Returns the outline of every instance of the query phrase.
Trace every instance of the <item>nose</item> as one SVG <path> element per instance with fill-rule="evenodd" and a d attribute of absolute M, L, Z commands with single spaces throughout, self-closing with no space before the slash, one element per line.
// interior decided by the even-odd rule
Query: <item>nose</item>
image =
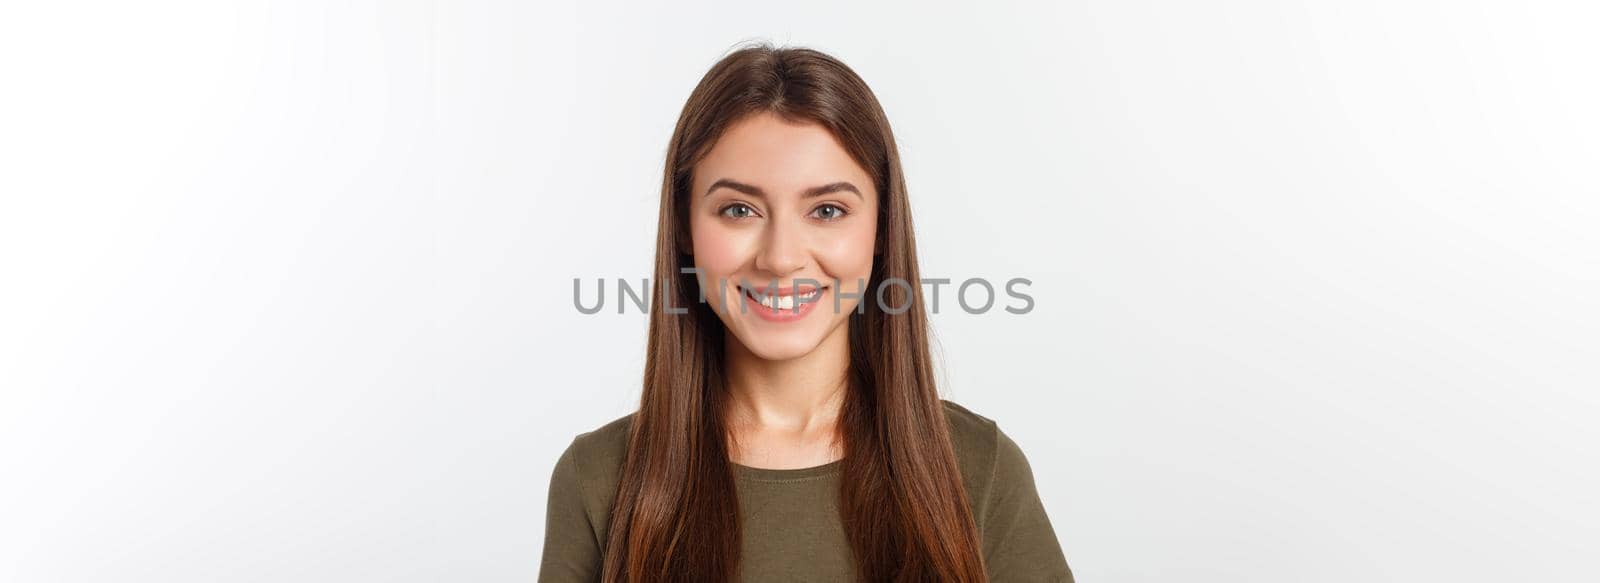
<path fill-rule="evenodd" d="M 763 237 L 761 250 L 757 253 L 755 265 L 758 270 L 781 278 L 789 275 L 805 267 L 808 260 L 809 252 L 802 225 L 794 225 L 782 220 L 774 220 L 768 223 L 769 227 Z"/>

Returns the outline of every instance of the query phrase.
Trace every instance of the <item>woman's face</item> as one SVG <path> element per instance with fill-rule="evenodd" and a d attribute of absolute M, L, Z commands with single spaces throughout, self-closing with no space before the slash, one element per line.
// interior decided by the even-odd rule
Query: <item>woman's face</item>
<path fill-rule="evenodd" d="M 767 112 L 746 117 L 725 130 L 706 157 L 693 167 L 689 219 L 692 253 L 703 295 L 730 332 L 754 355 L 769 360 L 785 360 L 806 355 L 828 337 L 845 332 L 848 318 L 861 301 L 873 299 L 863 295 L 873 266 L 879 196 L 871 179 L 828 130 L 812 122 L 792 123 Z M 773 296 L 764 304 L 754 297 L 764 292 Z"/>

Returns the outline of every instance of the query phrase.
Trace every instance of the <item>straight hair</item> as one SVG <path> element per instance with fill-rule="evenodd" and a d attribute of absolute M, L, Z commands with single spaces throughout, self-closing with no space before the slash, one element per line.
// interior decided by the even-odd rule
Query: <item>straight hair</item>
<path fill-rule="evenodd" d="M 908 196 L 895 142 L 885 113 L 867 84 L 841 61 L 815 50 L 761 44 L 733 51 L 711 67 L 689 96 L 668 145 L 662 182 L 647 349 L 640 406 L 632 422 L 604 548 L 602 579 L 605 583 L 729 581 L 737 577 L 741 544 L 735 477 L 726 443 L 725 408 L 728 398 L 723 368 L 725 329 L 711 308 L 698 300 L 698 282 L 692 271 L 688 222 L 692 170 L 729 126 L 752 114 L 771 113 L 791 122 L 815 123 L 829 130 L 873 180 L 880 199 L 872 274 L 859 308 L 847 320 L 851 360 L 838 424 L 844 452 L 838 505 L 859 581 L 986 582 L 978 534 L 933 376 Z M 911 283 L 880 287 L 886 279 Z"/>

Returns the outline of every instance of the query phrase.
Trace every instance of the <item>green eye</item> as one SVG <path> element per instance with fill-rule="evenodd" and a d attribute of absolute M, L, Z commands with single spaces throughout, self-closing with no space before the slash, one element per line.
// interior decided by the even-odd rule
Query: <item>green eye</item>
<path fill-rule="evenodd" d="M 735 203 L 722 209 L 721 214 L 730 218 L 739 219 L 747 218 L 754 215 L 753 209 L 747 205 L 742 203 Z"/>
<path fill-rule="evenodd" d="M 831 204 L 827 204 L 817 208 L 812 214 L 822 221 L 832 221 L 844 216 L 845 212 L 841 207 Z"/>

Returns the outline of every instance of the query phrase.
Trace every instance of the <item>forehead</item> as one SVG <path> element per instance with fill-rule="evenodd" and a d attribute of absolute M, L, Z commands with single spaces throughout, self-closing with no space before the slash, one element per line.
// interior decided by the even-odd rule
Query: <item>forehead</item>
<path fill-rule="evenodd" d="M 695 192 L 701 192 L 717 179 L 728 178 L 752 184 L 779 195 L 792 194 L 813 186 L 840 181 L 849 181 L 866 193 L 874 188 L 870 176 L 850 155 L 841 142 L 826 128 L 813 122 L 785 120 L 772 113 L 761 113 L 739 120 L 726 129 L 708 153 L 692 170 Z"/>

